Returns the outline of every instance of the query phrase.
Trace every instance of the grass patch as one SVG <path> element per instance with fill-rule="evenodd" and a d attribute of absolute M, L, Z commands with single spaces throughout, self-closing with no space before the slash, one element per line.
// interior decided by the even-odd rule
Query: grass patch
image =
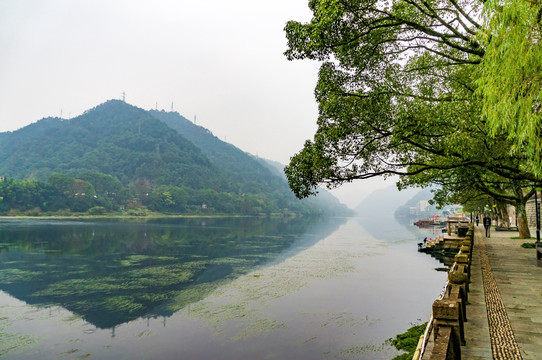
<path fill-rule="evenodd" d="M 536 243 L 530 243 L 529 242 L 521 244 L 521 247 L 524 248 L 534 248 L 536 247 Z"/>
<path fill-rule="evenodd" d="M 412 327 L 405 332 L 396 336 L 394 339 L 389 339 L 388 342 L 392 345 L 399 350 L 405 351 L 406 353 L 396 356 L 391 360 L 411 360 L 413 356 L 420 338 L 423 334 L 428 323 L 425 323 L 420 325 L 416 325 Z"/>

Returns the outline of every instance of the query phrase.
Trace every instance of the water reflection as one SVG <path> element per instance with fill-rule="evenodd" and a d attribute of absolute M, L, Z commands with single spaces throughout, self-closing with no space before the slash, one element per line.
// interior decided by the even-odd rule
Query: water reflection
<path fill-rule="evenodd" d="M 61 306 L 79 315 L 98 328 L 111 328 L 140 317 L 168 316 L 189 304 L 200 300 L 220 285 L 232 280 L 266 262 L 280 260 L 286 251 L 291 255 L 330 234 L 344 221 L 306 218 L 273 219 L 241 218 L 156 219 L 142 223 L 134 223 L 119 221 L 0 220 L 0 289 L 14 297 L 30 304 Z M 300 237 L 308 231 L 316 235 Z"/>
<path fill-rule="evenodd" d="M 421 240 L 425 237 L 436 237 L 441 235 L 441 228 L 439 227 L 420 228 L 412 224 L 416 219 L 408 218 L 395 218 L 392 213 L 389 216 L 385 214 L 375 214 L 370 217 L 358 217 L 357 220 L 360 225 L 374 238 L 388 242 L 396 242 L 404 240 L 412 241 L 412 238 Z"/>

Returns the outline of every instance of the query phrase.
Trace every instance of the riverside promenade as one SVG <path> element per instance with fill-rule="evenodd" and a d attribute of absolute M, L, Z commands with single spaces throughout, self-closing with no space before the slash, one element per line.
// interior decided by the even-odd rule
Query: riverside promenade
<path fill-rule="evenodd" d="M 461 358 L 470 360 L 483 359 L 511 360 L 516 359 L 542 359 L 542 267 L 537 266 L 535 249 L 524 249 L 520 245 L 525 242 L 531 242 L 535 240 L 517 239 L 510 239 L 519 234 L 515 232 L 502 232 L 491 229 L 490 237 L 486 239 L 484 228 L 480 224 L 475 230 L 471 269 L 471 278 L 467 316 L 468 320 L 465 324 L 465 333 L 466 345 L 461 348 Z"/>

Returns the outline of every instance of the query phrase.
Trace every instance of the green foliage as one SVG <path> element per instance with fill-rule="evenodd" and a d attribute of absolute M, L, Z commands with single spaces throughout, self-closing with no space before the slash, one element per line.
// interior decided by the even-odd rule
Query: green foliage
<path fill-rule="evenodd" d="M 191 123 L 176 113 L 145 111 L 120 101 L 112 100 L 98 106 L 71 120 L 45 119 L 12 133 L 0 133 L 0 174 L 11 177 L 10 185 L 3 188 L 7 198 L 0 200 L 0 212 L 31 210 L 85 212 L 94 207 L 102 207 L 109 211 L 127 210 L 129 214 L 142 216 L 150 211 L 166 213 L 267 215 L 283 212 L 286 208 L 294 212 L 317 215 L 327 206 L 322 202 L 302 202 L 295 198 L 282 177 L 275 174 L 254 157 L 216 138 L 207 130 Z M 345 209 L 328 200 L 334 212 L 345 213 Z"/>
<path fill-rule="evenodd" d="M 197 188 L 221 185 L 221 176 L 212 176 L 217 173 L 215 168 L 199 149 L 143 110 L 131 106 L 120 101 L 109 101 L 75 118 L 63 121 L 51 121 L 39 126 L 39 131 L 27 131 L 8 138 L 7 145 L 3 147 L 4 160 L 0 161 L 0 173 L 17 178 L 34 177 L 45 181 L 52 173 L 59 173 L 77 177 L 82 173 L 99 172 L 119 179 L 124 186 L 137 179 L 147 179 L 153 183 L 177 185 L 185 185 Z"/>
<path fill-rule="evenodd" d="M 440 205 L 452 202 L 468 203 L 472 208 L 480 199 L 490 197 L 500 205 L 508 203 L 517 206 L 520 222 L 518 226 L 523 237 L 528 235 L 528 225 L 524 215 L 525 203 L 534 192 L 523 187 L 542 184 L 540 169 L 542 162 L 532 149 L 525 152 L 513 134 L 513 129 L 521 127 L 540 154 L 542 133 L 540 123 L 540 19 L 540 2 L 492 1 L 487 4 L 489 23 L 479 24 L 483 5 L 475 0 L 466 2 L 446 1 L 435 2 L 394 0 L 390 1 L 347 0 L 343 1 L 313 0 L 308 4 L 314 15 L 309 23 L 289 22 L 285 29 L 289 47 L 285 54 L 290 59 L 314 59 L 322 61 L 315 93 L 319 106 L 318 128 L 312 140 L 308 140 L 302 150 L 293 156 L 286 170 L 289 186 L 300 199 L 314 194 L 320 184 L 335 187 L 347 182 L 381 176 L 399 176 L 399 187 L 439 185 L 434 199 Z M 497 122 L 500 112 L 506 112 L 514 126 L 488 126 L 489 111 Z M 527 119 L 527 111 L 534 116 L 532 124 L 526 124 L 520 117 Z M 507 63 L 514 63 L 509 69 L 501 67 Z"/>
<path fill-rule="evenodd" d="M 108 210 L 116 210 L 125 204 L 131 197 L 130 192 L 122 184 L 118 179 L 112 176 L 95 171 L 83 171 L 77 175 L 77 178 L 84 180 L 92 184 L 96 193 L 96 202 Z"/>
<path fill-rule="evenodd" d="M 407 360 L 412 359 L 413 356 L 420 338 L 423 334 L 427 325 L 427 323 L 419 325 L 413 326 L 404 333 L 398 335 L 393 339 L 388 340 L 393 346 L 399 350 L 407 352 L 393 358 L 393 360 Z"/>
<path fill-rule="evenodd" d="M 213 211 L 229 213 L 241 213 L 247 215 L 269 214 L 275 212 L 280 212 L 285 208 L 298 212 L 315 214 L 323 212 L 324 207 L 328 212 L 349 213 L 332 199 L 321 197 L 316 201 L 309 201 L 301 202 L 294 198 L 287 184 L 283 179 L 282 166 L 280 170 L 281 174 L 277 175 L 273 165 L 246 153 L 232 145 L 222 141 L 215 136 L 208 130 L 191 122 L 177 113 L 161 111 L 149 110 L 150 114 L 163 122 L 201 149 L 204 154 L 228 177 L 231 191 L 225 192 L 218 192 L 214 189 L 201 190 L 194 192 L 190 200 L 192 207 L 200 207 L 204 202 Z"/>
<path fill-rule="evenodd" d="M 481 61 L 483 50 L 475 40 L 476 21 L 464 12 L 458 3 L 452 2 L 435 3 L 367 1 L 351 0 L 344 2 L 317 0 L 311 2 L 313 17 L 310 23 L 289 22 L 285 29 L 290 44 L 286 54 L 289 59 L 305 58 L 325 60 L 320 69 L 318 83 L 315 91 L 319 106 L 318 129 L 312 141 L 307 141 L 303 150 L 294 156 L 286 170 L 290 186 L 299 198 L 309 196 L 322 183 L 332 187 L 358 179 L 365 179 L 377 176 L 408 175 L 420 174 L 432 169 L 439 171 L 460 166 L 480 154 L 474 145 L 484 146 L 479 123 L 479 105 L 473 95 L 473 66 Z M 452 14 L 459 14 L 463 21 L 447 21 Z"/>
<path fill-rule="evenodd" d="M 91 215 L 103 215 L 106 213 L 106 209 L 102 206 L 96 206 L 89 209 L 88 212 Z"/>
<path fill-rule="evenodd" d="M 512 153 L 526 152 L 528 156 L 525 166 L 532 169 L 538 176 L 542 176 L 542 148 L 541 144 L 542 128 L 541 108 L 542 82 L 542 46 L 541 42 L 542 28 L 541 17 L 542 5 L 540 1 L 505 0 L 501 1 L 486 1 L 484 8 L 484 28 L 480 33 L 480 37 L 486 47 L 486 53 L 481 65 L 481 75 L 477 82 L 479 94 L 483 97 L 484 113 L 493 134 L 504 130 L 515 143 L 511 148 Z"/>
<path fill-rule="evenodd" d="M 166 212 L 182 213 L 187 211 L 188 194 L 185 189 L 173 186 L 162 185 L 153 189 L 146 199 L 145 203 L 150 209 L 161 212 L 168 213 Z"/>

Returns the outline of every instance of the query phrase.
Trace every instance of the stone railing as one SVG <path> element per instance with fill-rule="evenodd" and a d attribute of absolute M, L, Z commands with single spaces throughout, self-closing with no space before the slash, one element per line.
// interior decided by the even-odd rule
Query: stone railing
<path fill-rule="evenodd" d="M 441 294 L 433 304 L 432 313 L 425 332 L 420 338 L 413 360 L 427 359 L 434 360 L 452 360 L 461 359 L 461 346 L 465 345 L 464 323 L 467 319 L 467 306 L 470 276 L 471 254 L 473 242 L 474 229 L 471 225 L 459 247 L 459 251 L 455 256 L 455 261 L 448 274 L 448 280 Z"/>
<path fill-rule="evenodd" d="M 462 236 L 465 236 L 466 230 L 470 226 L 470 222 L 468 218 L 464 217 L 448 217 L 447 224 L 447 231 L 448 235 L 451 235 L 452 233 L 459 234 Z M 461 229 L 465 229 L 465 233 L 461 234 L 462 232 Z"/>

